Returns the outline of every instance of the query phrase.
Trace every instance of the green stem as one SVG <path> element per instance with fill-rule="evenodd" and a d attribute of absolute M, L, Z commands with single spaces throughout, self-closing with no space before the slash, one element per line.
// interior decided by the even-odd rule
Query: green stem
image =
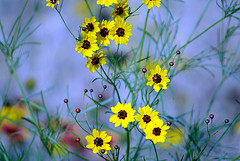
<path fill-rule="evenodd" d="M 99 16 L 99 20 L 97 21 L 101 22 L 100 21 L 102 10 L 102 4 L 100 9 Z"/>
<path fill-rule="evenodd" d="M 129 16 L 124 19 L 126 20 L 128 18 L 137 11 L 144 5 L 142 3 L 139 7 L 129 14 Z"/>
<path fill-rule="evenodd" d="M 151 141 L 154 148 L 155 153 L 157 161 L 159 161 L 157 152 L 156 147 L 152 140 Z"/>
<path fill-rule="evenodd" d="M 130 147 L 130 130 L 129 132 L 128 128 L 125 128 L 127 136 L 127 142 L 126 155 L 126 161 L 129 161 Z"/>
<path fill-rule="evenodd" d="M 64 24 L 69 32 L 75 40 L 78 40 L 73 34 L 67 25 L 59 10 L 56 8 L 55 8 L 58 13 L 60 16 Z"/>
<path fill-rule="evenodd" d="M 84 0 L 90 13 L 92 17 L 94 16 L 90 7 L 87 1 L 88 0 Z"/>

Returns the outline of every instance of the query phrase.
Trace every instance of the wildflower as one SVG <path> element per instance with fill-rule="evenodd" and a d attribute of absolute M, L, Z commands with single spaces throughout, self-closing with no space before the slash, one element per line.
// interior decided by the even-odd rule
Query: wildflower
<path fill-rule="evenodd" d="M 151 139 L 154 143 L 155 145 L 157 142 L 161 142 L 164 143 L 166 138 L 166 133 L 167 135 L 166 129 L 167 131 L 170 127 L 166 125 L 162 125 L 165 123 L 160 119 L 156 124 L 149 124 L 144 131 L 146 134 L 145 139 Z"/>
<path fill-rule="evenodd" d="M 99 135 L 99 131 L 95 129 L 93 129 L 92 135 L 89 135 L 85 137 L 88 143 L 86 147 L 89 148 L 91 148 L 93 151 L 93 153 L 97 153 L 102 150 L 105 150 L 104 154 L 107 154 L 107 150 L 111 150 L 111 148 L 109 142 L 111 141 L 112 137 L 112 136 L 107 135 L 106 131 L 101 131 Z"/>
<path fill-rule="evenodd" d="M 82 29 L 81 33 L 86 33 L 90 36 L 95 36 L 97 32 L 101 31 L 100 30 L 99 26 L 99 22 L 96 22 L 96 19 L 94 15 L 91 19 L 87 18 L 86 16 L 85 21 L 86 22 L 81 23 L 83 30 Z"/>
<path fill-rule="evenodd" d="M 98 44 L 102 44 L 106 46 L 107 46 L 111 43 L 110 42 L 108 38 L 109 34 L 109 30 L 113 28 L 115 23 L 113 22 L 115 21 L 108 21 L 107 23 L 107 20 L 102 20 L 102 22 L 100 26 L 100 30 L 97 34 L 97 40 Z"/>
<path fill-rule="evenodd" d="M 118 18 L 123 18 L 129 16 L 128 11 L 128 4 L 127 0 L 120 0 L 118 4 L 117 2 L 114 6 L 114 11 L 109 15 L 113 17 L 113 19 Z"/>
<path fill-rule="evenodd" d="M 156 7 L 160 7 L 160 1 L 162 0 L 143 0 L 142 3 L 147 5 L 147 8 L 150 9 L 153 7 L 154 4 Z"/>
<path fill-rule="evenodd" d="M 121 19 L 117 18 L 115 24 L 115 25 L 110 32 L 109 39 L 114 40 L 115 40 L 115 44 L 117 45 L 122 44 L 127 45 L 128 38 L 133 35 L 132 34 L 131 32 L 132 30 L 132 25 L 130 24 L 126 24 L 128 23 L 123 20 L 125 19 Z"/>
<path fill-rule="evenodd" d="M 92 57 L 88 57 L 88 61 L 85 66 L 89 68 L 90 68 L 90 72 L 92 75 L 92 71 L 93 72 L 99 68 L 99 64 L 100 65 L 106 64 L 105 57 L 107 56 L 102 54 L 104 53 L 101 51 L 99 53 L 95 53 Z"/>
<path fill-rule="evenodd" d="M 97 0 L 97 4 L 100 5 L 106 5 L 104 6 L 108 7 L 114 3 L 117 3 L 117 0 Z"/>
<path fill-rule="evenodd" d="M 141 108 L 139 106 L 138 113 L 140 114 L 136 114 L 135 118 L 139 123 L 139 128 L 142 129 L 146 129 L 146 126 L 150 124 L 151 123 L 155 123 L 159 121 L 160 120 L 158 116 L 158 113 L 160 113 L 155 110 L 153 111 L 151 107 L 148 105 L 146 106 L 145 106 Z"/>
<path fill-rule="evenodd" d="M 118 127 L 120 125 L 125 128 L 127 128 L 127 127 L 130 122 L 134 122 L 135 121 L 134 116 L 134 115 L 136 111 L 132 109 L 131 103 L 126 104 L 122 104 L 118 102 L 118 103 L 115 107 L 111 107 L 111 111 L 115 114 L 111 116 L 109 120 L 110 122 L 115 123 L 115 127 Z"/>
<path fill-rule="evenodd" d="M 155 68 L 151 69 L 150 70 L 150 74 L 146 76 L 146 77 L 148 81 L 146 85 L 149 86 L 155 85 L 153 87 L 156 92 L 159 92 L 161 88 L 162 89 L 167 89 L 167 83 L 170 82 L 170 79 L 168 79 L 167 74 L 167 70 L 162 70 L 159 65 L 155 66 Z"/>
<path fill-rule="evenodd" d="M 54 8 L 54 7 L 56 3 L 59 4 L 60 4 L 60 1 L 58 0 L 47 0 L 45 1 L 49 3 L 46 4 L 46 7 L 50 7 Z"/>
<path fill-rule="evenodd" d="M 96 37 L 91 37 L 86 34 L 83 34 L 82 36 L 82 40 L 78 42 L 77 43 L 75 50 L 79 53 L 82 52 L 84 59 L 86 56 L 91 57 L 93 53 L 93 52 L 99 49 L 98 45 L 95 43 L 97 42 Z"/>

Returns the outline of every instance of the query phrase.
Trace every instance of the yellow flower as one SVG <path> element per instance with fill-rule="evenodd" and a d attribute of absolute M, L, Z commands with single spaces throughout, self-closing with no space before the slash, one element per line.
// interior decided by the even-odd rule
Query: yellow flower
<path fill-rule="evenodd" d="M 120 125 L 125 128 L 127 128 L 127 127 L 130 122 L 134 122 L 135 121 L 134 116 L 134 115 L 136 111 L 132 109 L 131 103 L 126 104 L 122 104 L 118 102 L 118 103 L 115 107 L 111 107 L 111 111 L 115 114 L 111 116 L 109 120 L 110 122 L 115 123 L 115 127 L 118 127 Z"/>
<path fill-rule="evenodd" d="M 105 59 L 106 55 L 103 55 L 103 51 L 98 52 L 100 53 L 95 53 L 92 57 L 88 57 L 88 61 L 85 66 L 89 68 L 90 68 L 90 72 L 92 75 L 92 71 L 93 72 L 99 68 L 99 64 L 101 65 L 106 64 L 106 63 Z"/>
<path fill-rule="evenodd" d="M 108 7 L 114 3 L 117 3 L 117 0 L 97 0 L 97 4 L 100 5 L 106 5 L 104 6 Z"/>
<path fill-rule="evenodd" d="M 100 32 L 97 33 L 97 40 L 98 44 L 102 44 L 106 46 L 107 46 L 111 43 L 110 42 L 108 38 L 110 28 L 111 30 L 114 26 L 114 21 L 108 21 L 108 22 L 105 20 L 103 20 L 101 25 L 100 26 Z"/>
<path fill-rule="evenodd" d="M 161 88 L 162 89 L 167 89 L 167 83 L 171 81 L 170 80 L 167 76 L 167 70 L 162 70 L 158 64 L 154 69 L 150 69 L 150 74 L 146 76 L 146 77 L 148 81 L 146 85 L 149 86 L 155 85 L 153 87 L 156 92 L 159 92 Z"/>
<path fill-rule="evenodd" d="M 166 140 L 167 142 L 175 145 L 179 145 L 183 142 L 184 138 L 183 136 L 184 130 L 183 128 L 179 127 L 178 128 L 174 128 L 169 130 L 166 135 L 167 140 L 166 138 Z M 173 147 L 168 144 L 166 143 L 161 143 L 160 146 L 163 148 L 170 148 Z"/>
<path fill-rule="evenodd" d="M 87 56 L 90 57 L 92 56 L 93 52 L 98 50 L 99 48 L 97 44 L 96 45 L 97 40 L 96 39 L 96 35 L 95 37 L 91 37 L 86 34 L 83 34 L 81 38 L 82 40 L 78 42 L 77 43 L 75 50 L 76 51 L 79 53 L 83 52 L 82 53 L 84 58 Z"/>
<path fill-rule="evenodd" d="M 50 7 L 54 8 L 54 5 L 57 4 L 55 3 L 60 4 L 60 1 L 58 0 L 47 0 L 45 1 L 49 3 L 46 4 L 46 7 Z"/>
<path fill-rule="evenodd" d="M 139 107 L 138 113 L 140 114 L 136 114 L 135 118 L 138 122 L 139 124 L 139 128 L 144 130 L 145 128 L 146 130 L 146 126 L 150 125 L 149 124 L 158 122 L 160 120 L 158 116 L 158 113 L 160 113 L 155 110 L 153 111 L 151 107 L 148 105 L 146 106 L 142 107 L 144 108 Z"/>
<path fill-rule="evenodd" d="M 156 7 L 160 7 L 160 1 L 162 0 L 143 0 L 142 3 L 147 5 L 147 8 L 150 9 L 153 7 L 154 4 Z"/>
<path fill-rule="evenodd" d="M 109 39 L 114 40 L 115 40 L 115 44 L 117 45 L 122 44 L 127 45 L 128 39 L 132 35 L 131 30 L 132 32 L 132 25 L 130 24 L 126 24 L 128 23 L 123 20 L 125 19 L 117 18 L 115 24 L 115 25 L 110 31 Z"/>
<path fill-rule="evenodd" d="M 82 34 L 85 33 L 89 34 L 89 36 L 95 36 L 97 32 L 101 31 L 100 30 L 99 26 L 99 22 L 96 22 L 96 19 L 94 15 L 91 19 L 87 18 L 86 16 L 85 21 L 86 22 L 81 23 L 82 27 L 83 28 L 81 32 Z"/>
<path fill-rule="evenodd" d="M 107 135 L 106 131 L 101 131 L 99 135 L 99 131 L 95 129 L 93 129 L 92 135 L 89 135 L 85 137 L 88 143 L 86 147 L 89 148 L 91 148 L 93 151 L 93 153 L 97 153 L 101 150 L 105 150 L 105 153 L 103 154 L 107 154 L 107 150 L 111 150 L 111 148 L 109 142 L 111 141 L 112 137 L 112 136 Z"/>
<path fill-rule="evenodd" d="M 20 118 L 26 115 L 26 111 L 22 108 L 19 108 L 18 106 L 18 108 L 14 106 L 13 107 L 5 106 L 1 108 L 0 114 L 0 118 L 2 119 L 6 118 L 4 119 L 8 119 L 14 121 L 19 121 L 22 119 Z M 7 121 L 9 120 L 5 120 L 3 121 Z"/>
<path fill-rule="evenodd" d="M 120 0 L 118 4 L 117 2 L 114 6 L 114 11 L 109 15 L 113 17 L 113 19 L 118 18 L 123 18 L 129 16 L 128 11 L 128 4 L 127 0 L 121 1 L 123 0 Z"/>
<path fill-rule="evenodd" d="M 160 119 L 156 124 L 149 124 L 146 128 L 144 132 L 146 133 L 145 139 L 149 139 L 153 141 L 155 145 L 157 142 L 161 142 L 164 143 L 166 138 L 166 133 L 167 135 L 166 129 L 167 131 L 170 127 L 166 125 L 163 126 L 164 122 Z"/>

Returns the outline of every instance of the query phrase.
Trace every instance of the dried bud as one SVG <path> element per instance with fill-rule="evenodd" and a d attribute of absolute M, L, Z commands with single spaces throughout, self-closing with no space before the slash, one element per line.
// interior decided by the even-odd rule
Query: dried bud
<path fill-rule="evenodd" d="M 175 64 L 172 62 L 170 62 L 169 65 L 172 66 Z"/>
<path fill-rule="evenodd" d="M 177 53 L 175 54 L 180 55 L 180 51 L 179 50 L 175 52 Z"/>
<path fill-rule="evenodd" d="M 84 93 L 87 93 L 89 91 L 86 89 L 84 89 Z"/>
<path fill-rule="evenodd" d="M 107 85 L 103 85 L 103 88 L 106 89 L 107 87 Z"/>
<path fill-rule="evenodd" d="M 64 99 L 64 103 L 68 103 L 68 99 Z"/>
<path fill-rule="evenodd" d="M 75 141 L 78 142 L 80 141 L 80 138 L 76 137 L 78 138 L 75 138 Z"/>
<path fill-rule="evenodd" d="M 211 114 L 208 116 L 212 119 L 215 117 L 213 116 L 215 115 Z"/>
<path fill-rule="evenodd" d="M 93 89 L 88 90 L 91 92 L 93 92 Z"/>
<path fill-rule="evenodd" d="M 119 147 L 118 145 L 115 145 L 114 148 L 115 149 L 117 150 Z"/>
<path fill-rule="evenodd" d="M 76 110 L 76 113 L 80 113 L 81 111 L 78 107 Z"/>
<path fill-rule="evenodd" d="M 171 126 L 170 125 L 173 123 L 171 121 L 167 121 L 167 125 Z"/>
<path fill-rule="evenodd" d="M 229 119 L 225 119 L 225 123 L 229 123 Z"/>
<path fill-rule="evenodd" d="M 205 122 L 207 124 L 210 122 L 209 119 L 206 119 Z"/>
<path fill-rule="evenodd" d="M 98 97 L 101 98 L 103 97 L 102 94 L 99 94 Z"/>
<path fill-rule="evenodd" d="M 145 69 L 144 67 L 142 70 L 143 73 L 146 73 L 147 71 L 146 67 Z"/>

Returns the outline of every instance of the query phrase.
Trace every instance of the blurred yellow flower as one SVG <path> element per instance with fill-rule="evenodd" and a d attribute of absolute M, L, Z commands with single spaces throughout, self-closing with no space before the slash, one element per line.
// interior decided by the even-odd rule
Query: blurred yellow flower
<path fill-rule="evenodd" d="M 127 128 L 127 127 L 130 122 L 134 122 L 135 121 L 134 116 L 134 115 L 136 111 L 132 109 L 131 103 L 123 104 L 122 104 L 118 102 L 116 106 L 115 107 L 111 107 L 111 110 L 114 114 L 110 117 L 109 121 L 115 124 L 115 127 L 117 127 L 121 125 L 122 127 Z"/>
<path fill-rule="evenodd" d="M 81 38 L 82 40 L 78 42 L 77 43 L 75 50 L 76 52 L 81 53 L 81 51 L 84 58 L 87 57 L 85 56 L 91 57 L 94 51 L 97 51 L 99 48 L 97 44 L 96 45 L 97 40 L 96 39 L 96 35 L 95 37 L 89 36 L 88 35 L 83 33 L 82 37 Z"/>
<path fill-rule="evenodd" d="M 117 3 L 117 0 L 97 0 L 97 4 L 100 5 L 106 5 L 104 6 L 108 7 L 114 3 Z"/>
<path fill-rule="evenodd" d="M 159 93 L 160 89 L 167 89 L 167 83 L 171 81 L 170 80 L 167 76 L 167 70 L 162 70 L 158 64 L 157 66 L 156 66 L 152 69 L 150 69 L 150 72 L 146 77 L 148 81 L 146 85 L 148 86 L 152 86 L 153 85 L 154 90 Z"/>
<path fill-rule="evenodd" d="M 132 32 L 132 25 L 130 24 L 126 24 L 128 23 L 123 20 L 125 19 L 121 19 L 117 18 L 115 22 L 115 25 L 110 31 L 109 39 L 114 40 L 115 40 L 115 44 L 117 45 L 122 44 L 127 45 L 128 39 L 132 35 L 131 30 Z"/>
<path fill-rule="evenodd" d="M 100 26 L 100 30 L 97 34 L 97 42 L 98 44 L 102 44 L 106 46 L 107 46 L 111 43 L 110 42 L 108 38 L 109 34 L 109 30 L 111 30 L 114 26 L 115 22 L 114 24 L 114 21 L 108 21 L 107 23 L 107 20 L 102 20 L 102 22 Z"/>
<path fill-rule="evenodd" d="M 155 145 L 158 142 L 163 142 L 161 143 L 165 142 L 167 132 L 166 132 L 170 127 L 166 125 L 162 125 L 165 123 L 160 119 L 161 120 L 155 123 L 157 124 L 149 124 L 144 131 L 146 134 L 145 139 L 149 139 L 153 141 Z"/>
<path fill-rule="evenodd" d="M 114 6 L 114 11 L 109 15 L 113 17 L 113 19 L 118 18 L 124 18 L 128 16 L 129 16 L 128 11 L 128 4 L 127 0 L 120 0 L 118 4 L 117 2 Z"/>
<path fill-rule="evenodd" d="M 60 1 L 58 0 L 47 0 L 45 1 L 49 3 L 46 4 L 46 7 L 50 7 L 54 8 L 54 7 L 56 3 L 59 4 L 60 4 Z"/>
<path fill-rule="evenodd" d="M 105 151 L 104 154 L 107 154 L 107 151 L 112 149 L 111 148 L 109 142 L 111 141 L 112 137 L 112 136 L 107 135 L 106 131 L 101 131 L 99 135 L 99 131 L 95 129 L 93 129 L 92 135 L 88 135 L 84 138 L 86 139 L 88 143 L 86 147 L 89 148 L 91 148 L 93 151 L 93 153 L 97 153 L 101 150 L 104 150 Z"/>
<path fill-rule="evenodd" d="M 99 68 L 99 64 L 101 65 L 106 64 L 106 63 L 105 59 L 106 55 L 103 55 L 103 51 L 98 52 L 100 53 L 95 53 L 92 57 L 88 57 L 88 60 L 85 66 L 89 68 L 90 68 L 90 72 L 92 75 L 92 71 L 93 72 Z"/>
<path fill-rule="evenodd" d="M 90 36 L 96 36 L 96 33 L 100 31 L 99 24 L 99 22 L 97 22 L 95 16 L 94 16 L 90 19 L 86 17 L 85 20 L 85 22 L 81 23 L 82 27 L 82 31 L 81 32 L 82 34 L 85 33 L 89 35 Z"/>
<path fill-rule="evenodd" d="M 154 4 L 156 7 L 160 7 L 160 1 L 162 0 L 143 0 L 142 3 L 147 5 L 147 8 L 150 9 L 153 7 Z"/>

